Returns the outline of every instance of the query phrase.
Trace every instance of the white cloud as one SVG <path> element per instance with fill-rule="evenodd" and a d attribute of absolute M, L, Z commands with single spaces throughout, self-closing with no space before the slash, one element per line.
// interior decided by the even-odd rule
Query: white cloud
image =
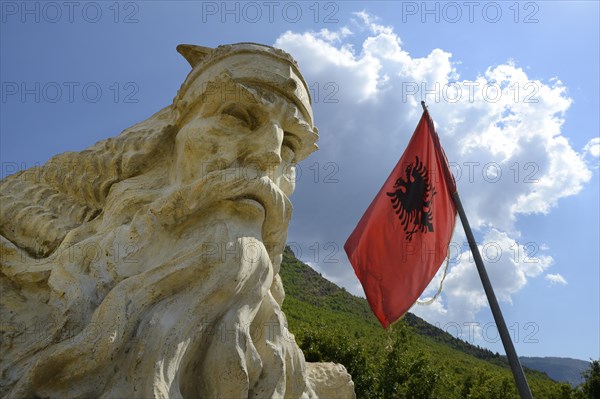
<path fill-rule="evenodd" d="M 513 295 L 522 289 L 527 283 L 528 279 L 537 277 L 552 265 L 553 257 L 540 253 L 540 248 L 534 243 L 520 244 L 506 233 L 495 229 L 490 229 L 485 236 L 483 243 L 478 246 L 491 282 L 498 300 L 511 304 Z M 444 299 L 433 307 L 417 306 L 413 308 L 413 312 L 422 317 L 439 322 L 462 321 L 473 321 L 480 310 L 488 306 L 487 299 L 476 267 L 466 241 L 460 237 L 453 240 L 451 254 L 453 265 L 444 281 L 442 295 Z M 424 296 L 432 295 L 437 289 L 439 285 L 439 273 L 425 291 Z"/>
<path fill-rule="evenodd" d="M 414 124 L 420 112 L 419 101 L 424 98 L 428 102 L 449 159 L 454 164 L 460 191 L 470 212 L 474 228 L 493 225 L 510 232 L 519 214 L 546 214 L 562 198 L 577 194 L 592 175 L 581 154 L 577 153 L 562 134 L 563 116 L 573 100 L 566 96 L 566 89 L 557 78 L 547 83 L 529 78 L 524 70 L 510 61 L 505 64 L 489 67 L 484 74 L 461 80 L 449 53 L 435 48 L 426 57 L 414 58 L 401 48 L 401 41 L 392 28 L 378 25 L 369 14 L 356 13 L 371 32 L 364 40 L 360 52 L 343 42 L 336 46 L 320 32 L 296 33 L 289 31 L 279 37 L 274 45 L 290 51 L 299 61 L 306 76 L 320 88 L 326 83 L 336 83 L 338 106 L 327 106 L 327 117 L 316 119 L 326 141 L 330 132 L 347 136 L 348 142 L 335 144 L 355 157 L 382 151 L 384 159 L 398 156 L 412 129 L 407 122 Z M 345 26 L 338 32 L 328 32 L 327 36 L 341 38 L 352 34 Z M 590 141 L 589 152 L 596 151 L 597 145 Z M 365 142 L 365 137 L 369 138 L 366 148 L 358 143 Z M 322 144 L 323 152 L 329 155 L 328 147 Z"/>
<path fill-rule="evenodd" d="M 339 42 L 346 37 L 352 34 L 352 33 L 348 28 L 344 27 L 337 31 L 331 31 L 325 28 L 321 29 L 319 32 L 315 33 L 315 36 L 327 42 Z"/>
<path fill-rule="evenodd" d="M 370 32 L 377 34 L 393 34 L 393 28 L 389 26 L 380 25 L 375 22 L 379 19 L 378 17 L 370 14 L 363 10 L 363 11 L 356 12 L 352 13 L 360 19 L 359 26 L 364 27 L 370 30 Z M 355 24 L 357 22 L 354 20 Z"/>
<path fill-rule="evenodd" d="M 586 153 L 596 158 L 600 157 L 600 137 L 595 137 L 588 141 L 583 150 L 583 153 Z"/>
<path fill-rule="evenodd" d="M 582 151 L 582 153 L 590 169 L 595 170 L 600 169 L 600 137 L 594 137 L 587 142 Z"/>
<path fill-rule="evenodd" d="M 343 46 L 337 47 L 329 41 L 329 37 L 340 36 L 342 35 L 334 32 L 328 32 L 327 38 L 323 38 L 323 33 L 309 33 L 299 34 L 287 31 L 277 39 L 275 46 L 282 48 L 293 54 L 298 61 L 305 76 L 314 76 L 313 80 L 319 89 L 327 82 L 334 80 L 338 87 L 344 87 L 347 91 L 344 95 L 359 101 L 367 99 L 376 93 L 378 74 L 380 66 L 378 61 L 371 57 L 355 58 L 351 46 Z M 330 71 L 338 71 L 333 76 Z"/>
<path fill-rule="evenodd" d="M 564 285 L 568 284 L 564 277 L 557 273 L 555 274 L 546 274 L 545 277 L 550 283 L 550 285 L 554 285 L 558 284 L 560 285 Z"/>
<path fill-rule="evenodd" d="M 401 39 L 391 27 L 378 24 L 376 18 L 363 11 L 356 14 L 352 31 L 346 27 L 337 32 L 286 32 L 277 39 L 275 45 L 289 51 L 298 61 L 312 91 L 321 89 L 314 101 L 315 119 L 320 131 L 320 150 L 308 161 L 323 173 L 335 170 L 336 184 L 324 184 L 322 175 L 318 180 L 312 168 L 298 184 L 295 196 L 306 208 L 295 209 L 295 218 L 304 222 L 296 226 L 294 240 L 305 244 L 336 242 L 340 249 L 403 151 L 421 114 L 420 100 L 426 100 L 457 181 L 462 200 L 473 228 L 485 235 L 481 247 L 498 299 L 510 304 L 513 295 L 523 289 L 529 280 L 541 276 L 554 263 L 546 245 L 519 241 L 521 234 L 514 225 L 520 215 L 549 213 L 561 199 L 578 194 L 593 175 L 585 155 L 597 156 L 600 139 L 592 139 L 581 153 L 574 150 L 563 132 L 564 116 L 572 103 L 562 82 L 554 78 L 544 81 L 531 78 L 524 69 L 512 61 L 488 67 L 484 72 L 473 76 L 461 76 L 452 54 L 442 49 L 433 49 L 424 57 L 414 57 L 403 48 Z M 488 306 L 475 266 L 471 260 L 462 233 L 453 239 L 461 244 L 460 257 L 454 261 L 445 282 L 442 298 L 431 306 L 414 307 L 413 311 L 430 321 L 473 321 L 480 310 Z M 339 252 L 339 263 L 319 266 L 356 294 L 363 295 L 344 253 Z M 334 102 L 324 101 L 324 84 L 335 84 Z M 440 280 L 438 275 L 423 296 L 432 296 Z M 352 36 L 354 45 L 344 40 Z M 319 223 L 310 228 L 307 223 Z"/>

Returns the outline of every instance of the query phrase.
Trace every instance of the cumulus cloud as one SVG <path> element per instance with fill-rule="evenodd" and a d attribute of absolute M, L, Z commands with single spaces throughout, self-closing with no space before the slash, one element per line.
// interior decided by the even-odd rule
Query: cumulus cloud
<path fill-rule="evenodd" d="M 318 259 L 313 263 L 317 269 L 341 282 L 352 292 L 363 295 L 341 247 L 404 150 L 421 114 L 420 100 L 427 102 L 454 174 L 472 226 L 483 238 L 480 248 L 488 259 L 488 269 L 499 300 L 510 303 L 513 295 L 527 285 L 528 280 L 542 275 L 553 263 L 549 247 L 523 239 L 515 226 L 520 215 L 549 213 L 562 198 L 578 194 L 591 178 L 592 171 L 585 157 L 598 157 L 599 138 L 591 139 L 581 153 L 574 150 L 563 133 L 564 117 L 572 102 L 562 82 L 554 77 L 546 81 L 531 78 L 522 67 L 509 60 L 472 76 L 461 76 L 460 60 L 454 60 L 451 53 L 442 49 L 432 49 L 424 56 L 413 56 L 402 47 L 402 41 L 392 27 L 379 24 L 377 18 L 365 12 L 357 12 L 349 26 L 334 32 L 285 32 L 273 44 L 290 52 L 298 61 L 311 89 L 316 123 L 320 130 L 320 150 L 310 158 L 297 185 L 295 213 L 290 232 L 294 240 L 306 246 L 335 243 L 339 249 L 334 262 L 324 263 Z M 430 321 L 451 320 L 474 320 L 478 312 L 488 305 L 463 236 L 457 230 L 455 240 L 460 244 L 455 250 L 440 300 L 428 307 L 414 307 L 413 311 Z M 440 278 L 438 274 L 424 295 L 433 295 Z M 335 177 L 328 183 L 324 176 Z"/>
<path fill-rule="evenodd" d="M 600 160 L 600 137 L 596 137 L 589 140 L 584 147 L 582 151 L 588 161 L 588 163 L 592 169 L 596 169 L 600 168 L 599 162 Z"/>
<path fill-rule="evenodd" d="M 339 42 L 346 37 L 353 33 L 347 28 L 343 28 L 337 31 L 332 31 L 328 29 L 324 28 L 319 31 L 315 33 L 315 36 L 327 42 Z"/>
<path fill-rule="evenodd" d="M 484 261 L 490 279 L 496 295 L 499 301 L 512 304 L 512 295 L 524 288 L 529 278 L 534 278 L 545 272 L 554 262 L 552 257 L 544 253 L 537 244 L 533 243 L 520 244 L 506 233 L 492 228 L 485 234 L 483 242 L 478 247 Z M 467 243 L 460 240 L 453 240 L 451 246 L 451 260 L 454 265 L 449 271 L 443 284 L 442 299 L 434 307 L 416 306 L 411 309 L 414 313 L 428 320 L 432 320 L 441 323 L 447 323 L 455 321 L 474 321 L 478 312 L 489 305 L 479 276 Z M 424 292 L 425 297 L 436 291 L 439 284 L 440 272 Z"/>
<path fill-rule="evenodd" d="M 567 282 L 564 278 L 564 277 L 557 273 L 555 274 L 546 274 L 545 277 L 550 283 L 550 285 L 565 285 L 568 283 Z"/>

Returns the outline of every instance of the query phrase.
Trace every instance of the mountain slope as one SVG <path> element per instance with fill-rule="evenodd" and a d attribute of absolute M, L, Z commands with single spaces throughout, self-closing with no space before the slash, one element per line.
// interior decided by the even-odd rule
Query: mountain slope
<path fill-rule="evenodd" d="M 519 398 L 510 371 L 503 357 L 455 338 L 410 313 L 387 330 L 383 330 L 372 313 L 365 299 L 357 297 L 323 278 L 320 274 L 298 260 L 290 250 L 286 249 L 280 273 L 287 294 L 283 306 L 290 328 L 308 361 L 333 361 L 344 364 L 353 377 L 358 398 L 459 398 L 504 399 Z M 555 382 L 542 372 L 531 370 L 525 370 L 535 398 L 566 398 L 571 389 L 568 385 Z"/>
<path fill-rule="evenodd" d="M 579 385 L 583 380 L 581 374 L 590 367 L 590 362 L 577 359 L 553 357 L 520 357 L 522 365 L 534 369 L 544 372 L 551 378 L 556 381 L 567 382 L 573 386 Z"/>

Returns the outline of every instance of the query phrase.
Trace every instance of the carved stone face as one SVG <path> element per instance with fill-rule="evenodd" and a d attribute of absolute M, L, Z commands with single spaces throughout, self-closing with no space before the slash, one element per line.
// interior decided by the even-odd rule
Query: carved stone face
<path fill-rule="evenodd" d="M 312 134 L 310 126 L 293 103 L 287 98 L 265 87 L 252 87 L 229 80 L 209 87 L 199 102 L 182 122 L 175 143 L 175 163 L 171 178 L 178 185 L 183 186 L 205 181 L 211 183 L 206 185 L 205 191 L 216 190 L 215 201 L 233 208 L 234 212 L 246 219 L 254 217 L 259 227 L 266 218 L 265 224 L 276 225 L 278 231 L 286 231 L 291 208 L 288 198 L 294 190 L 296 174 L 296 152 L 302 149 L 302 135 Z M 280 238 L 263 232 L 263 238 L 276 241 Z M 235 185 L 226 185 L 223 181 L 232 181 Z M 221 181 L 215 183 L 215 176 Z"/>
<path fill-rule="evenodd" d="M 261 176 L 268 176 L 288 197 L 293 192 L 295 184 L 296 152 L 301 143 L 298 137 L 308 131 L 308 125 L 294 104 L 284 97 L 268 89 L 254 88 L 234 82 L 227 82 L 227 86 L 220 84 L 208 90 L 203 100 L 189 116 L 184 120 L 176 138 L 176 170 L 177 180 L 184 185 L 203 178 L 212 171 L 232 168 L 237 170 L 236 178 L 251 180 Z"/>

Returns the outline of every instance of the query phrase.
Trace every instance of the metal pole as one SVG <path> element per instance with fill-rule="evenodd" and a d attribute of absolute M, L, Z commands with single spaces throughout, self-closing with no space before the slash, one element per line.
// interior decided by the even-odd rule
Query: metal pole
<path fill-rule="evenodd" d="M 521 399 L 533 399 L 528 383 L 511 339 L 505 322 L 498 303 L 474 237 L 457 191 L 452 196 L 462 223 L 476 265 L 497 327 L 513 374 L 518 391 L 520 395 Z"/>
<path fill-rule="evenodd" d="M 458 193 L 456 190 L 452 195 L 455 204 L 469 244 L 485 292 L 497 327 L 514 377 L 517 389 L 521 399 L 533 399 L 529 386 L 516 352 L 498 303 L 482 259 L 465 212 Z M 434 130 L 433 123 L 428 114 L 432 136 L 436 144 L 436 148 L 441 149 L 437 135 Z M 424 112 L 428 112 L 425 102 L 421 101 Z M 450 177 L 445 177 L 452 179 L 451 174 Z"/>

